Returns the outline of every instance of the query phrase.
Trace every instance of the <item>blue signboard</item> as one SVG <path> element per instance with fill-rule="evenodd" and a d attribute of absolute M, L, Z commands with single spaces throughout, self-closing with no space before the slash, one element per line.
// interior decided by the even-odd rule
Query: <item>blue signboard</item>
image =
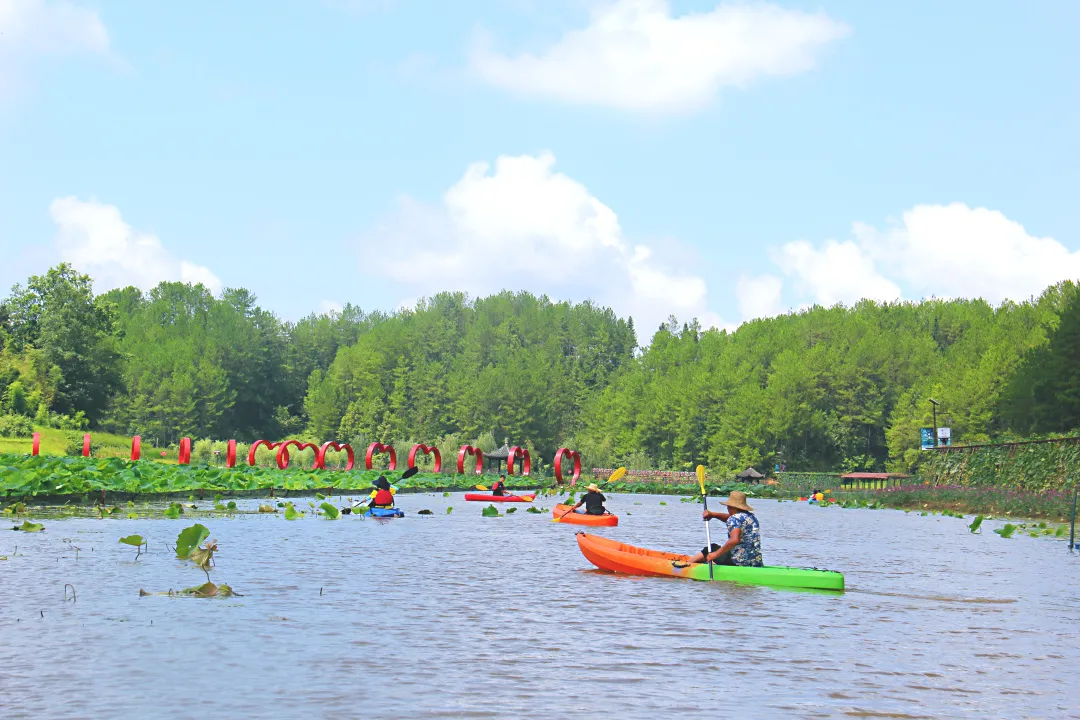
<path fill-rule="evenodd" d="M 923 427 L 921 430 L 921 449 L 925 450 L 934 448 L 934 428 Z"/>

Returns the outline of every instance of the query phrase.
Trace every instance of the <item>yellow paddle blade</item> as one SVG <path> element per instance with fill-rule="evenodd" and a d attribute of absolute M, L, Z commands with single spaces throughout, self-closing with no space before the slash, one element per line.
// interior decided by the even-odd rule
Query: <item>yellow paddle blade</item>
<path fill-rule="evenodd" d="M 706 493 L 705 486 L 705 467 L 702 465 L 698 465 L 696 468 L 696 474 L 703 497 Z"/>
<path fill-rule="evenodd" d="M 613 472 L 606 482 L 610 483 L 611 482 L 617 481 L 625 475 L 627 471 L 625 467 L 620 467 Z"/>
<path fill-rule="evenodd" d="M 476 489 L 485 492 L 489 491 L 487 487 L 483 485 L 478 484 L 474 486 Z"/>

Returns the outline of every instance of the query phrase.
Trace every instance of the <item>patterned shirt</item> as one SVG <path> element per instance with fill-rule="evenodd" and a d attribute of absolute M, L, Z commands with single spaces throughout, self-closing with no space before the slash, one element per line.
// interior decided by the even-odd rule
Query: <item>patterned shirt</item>
<path fill-rule="evenodd" d="M 741 532 L 739 543 L 731 550 L 731 559 L 735 566 L 763 567 L 759 524 L 757 519 L 751 512 L 739 511 L 729 517 L 726 523 L 729 533 L 737 527 Z"/>

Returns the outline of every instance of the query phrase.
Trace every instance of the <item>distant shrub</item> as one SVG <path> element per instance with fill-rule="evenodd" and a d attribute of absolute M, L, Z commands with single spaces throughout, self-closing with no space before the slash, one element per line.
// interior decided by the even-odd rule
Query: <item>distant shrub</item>
<path fill-rule="evenodd" d="M 0 437 L 17 438 L 30 436 L 34 433 L 33 425 L 30 419 L 21 415 L 4 415 L 0 417 Z"/>

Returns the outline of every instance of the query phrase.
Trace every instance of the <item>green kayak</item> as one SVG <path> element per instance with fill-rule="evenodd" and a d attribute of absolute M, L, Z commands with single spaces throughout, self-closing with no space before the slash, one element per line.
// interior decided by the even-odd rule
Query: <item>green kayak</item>
<path fill-rule="evenodd" d="M 709 564 L 686 564 L 689 556 L 640 548 L 601 537 L 581 532 L 577 536 L 579 547 L 584 556 L 600 569 L 635 575 L 679 577 L 702 581 L 710 581 Z M 711 580 L 778 587 L 839 591 L 844 591 L 844 575 L 837 571 L 776 566 L 746 567 L 713 565 Z"/>

